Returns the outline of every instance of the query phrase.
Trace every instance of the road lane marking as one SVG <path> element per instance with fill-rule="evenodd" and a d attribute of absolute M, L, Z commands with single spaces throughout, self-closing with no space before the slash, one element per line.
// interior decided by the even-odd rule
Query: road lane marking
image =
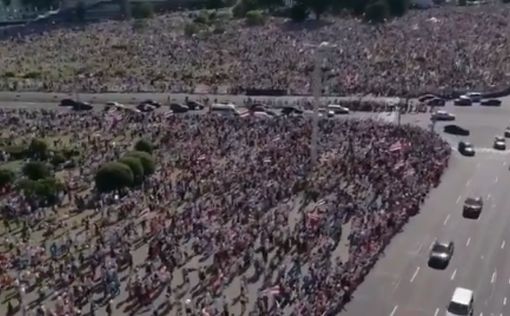
<path fill-rule="evenodd" d="M 503 301 L 503 305 L 505 305 L 506 307 L 507 301 L 507 297 L 504 297 Z"/>
<path fill-rule="evenodd" d="M 481 260 L 485 259 L 484 258 L 483 254 L 481 257 Z"/>
<path fill-rule="evenodd" d="M 437 316 L 439 313 L 439 308 L 436 308 L 434 315 L 435 316 Z"/>
<path fill-rule="evenodd" d="M 491 278 L 491 283 L 492 285 L 495 281 L 497 273 L 498 272 L 494 271 Z"/>
<path fill-rule="evenodd" d="M 498 178 L 497 176 L 494 181 L 494 183 L 497 183 L 499 179 Z"/>
<path fill-rule="evenodd" d="M 489 193 L 487 197 L 489 199 L 491 199 L 491 194 Z"/>
<path fill-rule="evenodd" d="M 454 279 L 456 275 L 457 269 L 455 269 L 452 274 L 451 276 L 451 280 L 455 280 Z"/>
<path fill-rule="evenodd" d="M 501 249 L 504 249 L 506 242 L 504 239 L 501 244 Z"/>
<path fill-rule="evenodd" d="M 420 267 L 417 267 L 411 279 L 410 280 L 411 283 L 414 282 L 415 278 L 416 278 L 418 273 L 420 269 Z"/>
<path fill-rule="evenodd" d="M 390 312 L 390 316 L 394 316 L 398 308 L 398 305 L 395 305 L 391 313 Z"/>
<path fill-rule="evenodd" d="M 456 201 L 456 204 L 460 204 L 459 203 L 461 199 L 461 196 L 459 195 Z"/>
<path fill-rule="evenodd" d="M 432 241 L 429 247 L 429 250 L 431 250 L 436 242 L 437 240 L 438 239 L 434 239 L 433 243 Z"/>
<path fill-rule="evenodd" d="M 471 179 L 469 179 L 466 183 L 466 187 L 470 185 L 471 183 Z"/>
<path fill-rule="evenodd" d="M 472 238 L 468 238 L 466 243 L 466 247 L 469 246 L 471 239 Z"/>
<path fill-rule="evenodd" d="M 450 217 L 450 214 L 448 214 L 443 223 L 443 224 L 445 227 Z"/>

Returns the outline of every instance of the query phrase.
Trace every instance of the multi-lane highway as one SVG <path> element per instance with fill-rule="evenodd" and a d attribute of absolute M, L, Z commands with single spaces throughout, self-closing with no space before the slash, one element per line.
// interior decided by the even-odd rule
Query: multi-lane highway
<path fill-rule="evenodd" d="M 510 151 L 501 152 L 491 149 L 494 135 L 502 135 L 504 129 L 510 122 L 510 101 L 505 99 L 502 108 L 468 107 L 455 107 L 448 105 L 445 109 L 457 115 L 456 123 L 469 129 L 472 135 L 468 138 L 476 146 L 477 152 L 474 158 L 463 157 L 454 151 L 448 168 L 439 187 L 432 192 L 418 215 L 414 217 L 392 241 L 375 267 L 355 293 L 353 300 L 342 315 L 355 316 L 363 315 L 400 316 L 445 315 L 446 307 L 456 287 L 465 287 L 475 291 L 475 316 L 510 316 L 510 196 L 508 192 L 510 185 Z M 427 262 L 431 246 L 436 239 L 455 242 L 455 252 L 447 270 L 435 270 L 428 267 Z M 484 201 L 484 209 L 479 220 L 469 220 L 462 217 L 462 205 L 466 197 L 480 195 Z M 403 118 L 403 122 L 411 122 L 425 126 L 429 124 L 428 115 L 408 115 Z M 460 138 L 445 134 L 445 136 L 454 146 Z M 439 132 L 445 123 L 440 123 L 436 127 Z"/>

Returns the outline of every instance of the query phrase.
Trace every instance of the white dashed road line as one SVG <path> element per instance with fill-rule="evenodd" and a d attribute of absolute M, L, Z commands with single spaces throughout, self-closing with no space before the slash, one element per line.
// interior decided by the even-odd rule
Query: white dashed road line
<path fill-rule="evenodd" d="M 506 242 L 504 239 L 501 244 L 501 249 L 504 249 Z"/>
<path fill-rule="evenodd" d="M 443 223 L 443 224 L 445 227 L 451 215 L 449 214 L 448 214 Z"/>
<path fill-rule="evenodd" d="M 494 271 L 491 278 L 491 284 L 493 284 L 494 283 L 496 279 L 497 271 Z"/>
<path fill-rule="evenodd" d="M 394 316 L 398 308 L 398 305 L 395 305 L 391 313 L 390 312 L 390 316 Z"/>
<path fill-rule="evenodd" d="M 466 243 L 466 247 L 469 246 L 471 239 L 472 238 L 468 238 Z"/>
<path fill-rule="evenodd" d="M 461 199 L 461 196 L 459 195 L 456 201 L 456 204 L 460 204 L 459 203 Z"/>
<path fill-rule="evenodd" d="M 420 269 L 420 267 L 417 267 L 411 279 L 410 280 L 411 283 L 414 282 L 414 281 L 418 274 Z"/>
<path fill-rule="evenodd" d="M 438 316 L 439 312 L 439 308 L 436 308 L 434 315 L 434 316 Z"/>
<path fill-rule="evenodd" d="M 456 275 L 457 269 L 455 269 L 452 274 L 451 276 L 451 280 L 455 280 L 454 279 Z"/>

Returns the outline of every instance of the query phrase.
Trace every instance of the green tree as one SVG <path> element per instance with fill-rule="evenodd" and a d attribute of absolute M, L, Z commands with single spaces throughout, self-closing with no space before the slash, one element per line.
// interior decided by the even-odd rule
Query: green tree
<path fill-rule="evenodd" d="M 132 186 L 134 182 L 134 176 L 132 170 L 126 165 L 122 163 L 116 162 L 109 162 L 100 167 L 96 173 L 95 178 L 95 182 L 97 190 L 101 192 L 107 192 L 120 189 L 128 186 Z"/>
<path fill-rule="evenodd" d="M 384 22 L 384 21 L 388 16 L 388 8 L 386 4 L 386 3 L 381 0 L 378 0 L 378 1 L 371 3 L 366 7 L 365 12 L 365 19 L 370 22 L 373 23 L 379 23 Z"/>
<path fill-rule="evenodd" d="M 9 154 L 11 158 L 11 160 L 16 160 L 23 159 L 27 156 L 27 152 L 28 152 L 27 148 L 21 145 L 10 145 L 12 146 L 7 146 L 4 150 L 6 151 L 5 152 Z"/>
<path fill-rule="evenodd" d="M 126 156 L 129 157 L 134 157 L 139 158 L 142 164 L 144 172 L 144 175 L 149 175 L 155 172 L 155 165 L 153 157 L 149 154 L 145 152 L 139 151 L 133 151 L 128 153 Z"/>
<path fill-rule="evenodd" d="M 132 8 L 131 12 L 132 16 L 136 19 L 144 19 L 152 17 L 153 13 L 153 8 L 150 2 L 135 2 Z"/>
<path fill-rule="evenodd" d="M 292 21 L 297 22 L 301 22 L 305 21 L 308 17 L 309 13 L 307 7 L 301 4 L 296 4 L 291 8 L 290 13 L 290 17 Z"/>
<path fill-rule="evenodd" d="M 265 20 L 265 16 L 264 16 L 262 11 L 260 10 L 253 10 L 246 13 L 246 20 L 247 24 L 251 26 L 260 25 L 264 24 Z"/>
<path fill-rule="evenodd" d="M 137 141 L 134 147 L 135 150 L 145 152 L 149 154 L 152 154 L 153 150 L 153 145 L 148 141 L 144 139 L 141 139 Z"/>
<path fill-rule="evenodd" d="M 140 158 L 132 156 L 128 156 L 120 159 L 119 162 L 128 166 L 131 170 L 133 174 L 133 180 L 134 184 L 139 184 L 143 181 L 144 175 L 144 171 L 142 163 Z"/>
<path fill-rule="evenodd" d="M 37 180 L 48 177 L 50 175 L 50 171 L 48 167 L 44 162 L 38 161 L 33 161 L 25 164 L 22 169 L 23 174 L 27 177 L 32 180 Z"/>
<path fill-rule="evenodd" d="M 306 7 L 310 9 L 314 14 L 316 18 L 316 20 L 319 20 L 322 14 L 328 10 L 332 5 L 334 0 L 301 0 L 301 3 Z"/>
<path fill-rule="evenodd" d="M 48 152 L 48 146 L 47 144 L 43 139 L 33 138 L 28 148 L 28 153 L 32 158 L 37 159 L 41 159 L 43 160 L 47 158 Z"/>
<path fill-rule="evenodd" d="M 257 0 L 240 0 L 232 9 L 232 13 L 235 18 L 241 18 L 245 17 L 245 16 L 248 11 L 257 10 L 260 6 Z"/>
<path fill-rule="evenodd" d="M 218 9 L 223 7 L 224 5 L 224 4 L 223 0 L 207 0 L 206 3 L 206 8 L 209 9 Z"/>
<path fill-rule="evenodd" d="M 410 4 L 409 0 L 386 0 L 388 7 L 389 13 L 394 16 L 402 16 L 406 13 L 409 8 Z"/>
<path fill-rule="evenodd" d="M 15 173 L 11 170 L 2 168 L 0 168 L 0 187 L 3 187 L 14 182 L 15 177 Z"/>
<path fill-rule="evenodd" d="M 63 189 L 63 184 L 56 179 L 51 177 L 46 178 L 35 181 L 34 192 L 37 197 L 51 204 L 56 203 L 58 199 L 58 195 Z"/>
<path fill-rule="evenodd" d="M 265 8 L 272 9 L 280 7 L 284 5 L 284 4 L 283 0 L 258 0 L 260 7 Z"/>
<path fill-rule="evenodd" d="M 67 159 L 65 155 L 62 152 L 58 151 L 56 152 L 54 152 L 52 157 L 51 159 L 51 163 L 53 166 L 57 166 L 67 161 Z"/>

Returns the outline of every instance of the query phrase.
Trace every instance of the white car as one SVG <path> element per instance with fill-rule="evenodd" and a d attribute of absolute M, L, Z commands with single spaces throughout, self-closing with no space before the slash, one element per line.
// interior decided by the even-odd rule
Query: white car
<path fill-rule="evenodd" d="M 329 111 L 333 111 L 336 114 L 349 114 L 350 112 L 349 108 L 339 105 L 335 104 L 331 104 L 327 106 L 327 110 Z"/>
<path fill-rule="evenodd" d="M 473 312 L 474 298 L 474 292 L 468 289 L 457 287 L 454 292 L 451 300 L 447 308 L 446 316 L 472 316 L 474 311 Z"/>

